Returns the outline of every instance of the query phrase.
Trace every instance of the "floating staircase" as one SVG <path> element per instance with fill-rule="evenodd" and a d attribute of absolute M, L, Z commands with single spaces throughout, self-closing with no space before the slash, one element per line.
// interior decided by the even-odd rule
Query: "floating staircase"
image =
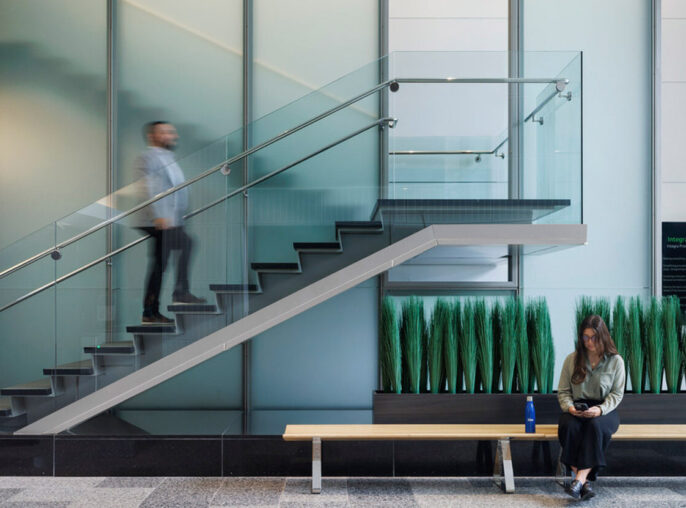
<path fill-rule="evenodd" d="M 376 250 L 384 245 L 382 224 L 378 221 L 364 222 L 340 222 L 335 225 L 335 242 L 297 242 L 292 245 L 298 256 L 298 263 L 251 263 L 256 282 L 251 284 L 210 284 L 209 289 L 215 294 L 216 304 L 172 304 L 166 308 L 175 315 L 174 323 L 161 325 L 132 325 L 125 328 L 132 338 L 128 341 L 108 342 L 84 347 L 82 352 L 92 358 L 53 367 L 44 367 L 43 372 L 46 377 L 34 381 L 0 389 L 0 430 L 13 431 L 75 400 L 75 395 L 81 396 L 92 392 L 201 338 L 209 330 L 215 330 L 230 323 L 228 316 L 235 315 L 246 296 L 251 313 Z M 369 242 L 370 234 L 377 236 L 376 242 Z M 50 404 L 45 404 L 46 397 L 53 399 Z"/>
<path fill-rule="evenodd" d="M 171 304 L 167 309 L 175 315 L 174 323 L 166 325 L 131 325 L 126 328 L 132 340 L 89 345 L 83 348 L 83 353 L 91 357 L 53 367 L 46 366 L 43 370 L 44 377 L 32 382 L 0 389 L 0 431 L 16 431 L 74 402 L 83 403 L 84 397 L 143 369 L 176 352 L 231 325 L 246 320 L 272 304 L 290 306 L 284 313 L 292 316 L 339 292 L 402 261 L 442 243 L 430 239 L 423 221 L 407 220 L 407 216 L 397 212 L 402 208 L 387 200 L 379 200 L 371 221 L 335 223 L 335 241 L 293 243 L 298 262 L 278 263 L 251 263 L 255 282 L 248 284 L 212 284 L 208 287 L 215 295 L 216 304 Z M 422 250 L 412 246 L 394 261 L 387 262 L 380 254 L 409 236 L 417 237 Z M 376 267 L 354 280 L 333 281 L 353 266 L 373 260 Z M 320 296 L 311 297 L 308 305 L 296 305 L 297 310 L 291 310 L 293 299 L 301 293 L 310 291 L 316 286 Z M 402 206 L 421 216 L 420 204 L 430 212 L 437 207 L 435 200 L 414 205 L 405 201 Z M 459 217 L 441 208 L 441 218 L 431 217 L 430 221 L 457 222 Z M 466 224 L 462 230 L 469 234 L 500 225 Z M 583 230 L 583 237 L 576 235 L 567 243 L 578 244 L 585 242 L 585 225 L 575 225 Z M 455 238 L 455 233 L 445 244 L 464 244 L 470 238 Z M 547 210 L 550 214 L 566 203 L 550 202 Z M 453 208 L 459 211 L 464 209 L 464 203 L 452 202 Z M 527 214 L 518 213 L 514 217 L 519 224 Z M 503 200 L 502 207 L 513 208 L 511 200 Z M 547 225 L 548 231 L 570 226 Z M 529 222 L 545 214 L 533 215 L 529 209 Z M 475 214 L 474 203 L 469 203 L 469 214 Z M 330 291 L 326 289 L 325 284 L 335 285 Z M 229 348 L 247 339 L 239 339 Z M 538 202 L 531 206 L 539 207 L 542 203 Z M 490 202 L 486 206 L 493 208 L 494 203 Z M 562 243 L 568 242 L 562 234 Z"/>

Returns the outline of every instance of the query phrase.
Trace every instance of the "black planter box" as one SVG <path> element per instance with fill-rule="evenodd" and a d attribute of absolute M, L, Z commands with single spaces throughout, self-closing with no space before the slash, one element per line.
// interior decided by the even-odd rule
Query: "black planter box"
<path fill-rule="evenodd" d="M 373 396 L 373 423 L 383 424 L 524 424 L 524 413 L 527 394 L 464 394 L 433 394 L 429 393 L 413 394 L 398 394 L 375 392 Z M 686 393 L 678 394 L 640 394 L 626 393 L 618 409 L 621 422 L 627 424 L 686 424 Z M 537 424 L 556 424 L 561 411 L 557 399 L 557 394 L 533 394 Z"/>

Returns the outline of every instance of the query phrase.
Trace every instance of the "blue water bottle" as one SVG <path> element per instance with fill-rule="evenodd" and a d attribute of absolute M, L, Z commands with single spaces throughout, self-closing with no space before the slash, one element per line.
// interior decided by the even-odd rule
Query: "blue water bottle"
<path fill-rule="evenodd" d="M 527 399 L 525 411 L 525 433 L 536 433 L 536 425 L 535 410 L 532 396 L 527 396 Z"/>

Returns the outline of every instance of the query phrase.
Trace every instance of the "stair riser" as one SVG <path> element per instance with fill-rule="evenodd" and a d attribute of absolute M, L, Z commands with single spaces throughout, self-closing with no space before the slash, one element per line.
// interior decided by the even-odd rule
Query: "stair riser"
<path fill-rule="evenodd" d="M 147 350 L 150 345 L 162 341 L 167 342 L 181 340 L 185 340 L 193 342 L 226 325 L 227 321 L 226 311 L 223 307 L 221 314 L 193 315 L 181 315 L 179 323 L 181 329 L 183 329 L 183 334 L 162 336 L 158 335 L 142 336 L 143 345 L 143 349 Z"/>
<path fill-rule="evenodd" d="M 205 327 L 209 330 L 208 326 L 214 326 L 217 324 L 221 324 L 225 322 L 224 309 L 222 309 L 215 313 L 199 314 L 177 314 L 176 318 L 180 328 L 184 330 L 183 334 L 176 334 L 176 337 L 182 336 L 187 337 L 192 330 L 198 327 Z M 216 328 L 212 328 L 213 331 Z"/>
<path fill-rule="evenodd" d="M 242 308 L 241 307 L 244 301 L 250 301 L 250 299 L 256 295 L 262 294 L 262 292 L 257 293 L 235 294 L 218 294 L 218 298 L 221 309 L 223 313 L 224 322 L 229 325 L 235 318 L 240 316 L 242 314 L 236 313 L 232 313 L 232 309 Z"/>

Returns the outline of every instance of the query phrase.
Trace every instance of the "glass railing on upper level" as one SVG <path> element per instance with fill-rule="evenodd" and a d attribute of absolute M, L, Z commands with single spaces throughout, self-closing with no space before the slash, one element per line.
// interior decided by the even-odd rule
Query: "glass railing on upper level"
<path fill-rule="evenodd" d="M 517 84 L 498 79 L 507 75 L 510 54 L 502 52 L 432 53 L 429 57 L 423 53 L 395 53 L 390 74 L 397 77 L 446 75 L 444 69 L 451 69 L 455 85 L 424 83 L 402 84 L 398 92 L 390 95 L 390 112 L 400 121 L 390 134 L 388 196 L 395 199 L 561 199 L 571 201 L 565 208 L 538 221 L 557 223 L 582 223 L 581 174 L 581 54 L 573 52 L 527 52 L 522 55 L 523 82 Z M 519 117 L 513 123 L 518 132 L 520 141 L 515 153 L 509 139 L 510 106 L 514 92 L 519 104 Z M 512 178 L 513 153 L 518 154 L 519 179 Z"/>
<path fill-rule="evenodd" d="M 485 76 L 476 70 L 461 77 L 464 62 L 477 58 L 474 54 L 397 54 L 378 60 L 272 113 L 178 161 L 186 176 L 186 187 L 168 193 L 187 192 L 190 198 L 185 226 L 194 243 L 191 265 L 191 292 L 208 299 L 207 306 L 194 308 L 172 307 L 173 268 L 168 268 L 159 311 L 177 317 L 174 324 L 153 329 L 140 324 L 149 243 L 141 229 L 146 202 L 166 197 L 147 195 L 144 182 L 136 181 L 0 251 L 0 389 L 16 403 L 15 414 L 26 414 L 29 421 L 82 397 L 276 300 L 356 258 L 352 256 L 313 268 L 317 255 L 305 259 L 297 253 L 323 254 L 341 250 L 336 222 L 377 221 L 433 203 L 397 200 L 445 200 L 451 208 L 442 221 L 523 221 L 512 203 L 481 202 L 475 215 L 473 200 L 537 199 L 540 204 L 528 206 L 529 222 L 576 223 L 581 222 L 580 111 L 580 72 L 577 54 L 543 74 L 509 80 L 500 68 Z M 514 82 L 519 86 L 524 108 L 517 124 L 523 133 L 520 188 L 513 192 L 508 167 L 507 93 Z M 218 366 L 227 376 L 224 401 L 241 401 L 241 353 L 236 348 Z M 381 154 L 380 129 L 388 135 L 388 154 Z M 380 115 L 380 97 L 387 94 L 389 110 Z M 374 243 L 353 249 L 358 257 L 374 247 Z M 388 156 L 388 174 L 384 175 L 378 161 Z M 248 139 L 249 151 L 243 151 L 243 139 Z M 390 79 L 380 79 L 385 67 Z M 436 153 L 409 155 L 419 150 Z M 571 92 L 572 101 L 559 96 Z M 412 226 L 424 227 L 424 218 Z M 294 282 L 293 272 L 304 275 Z M 466 220 L 466 205 L 473 215 Z"/>

